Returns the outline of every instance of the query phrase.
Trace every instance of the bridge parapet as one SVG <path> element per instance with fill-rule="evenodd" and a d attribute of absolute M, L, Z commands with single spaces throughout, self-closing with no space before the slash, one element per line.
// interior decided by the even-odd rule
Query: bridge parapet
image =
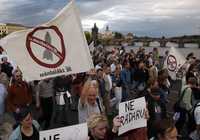
<path fill-rule="evenodd" d="M 143 43 L 143 47 L 149 47 L 150 45 L 150 41 L 144 41 Z"/>
<path fill-rule="evenodd" d="M 145 47 L 150 45 L 150 43 L 156 41 L 160 43 L 160 47 L 166 47 L 166 44 L 169 42 L 178 44 L 179 49 L 180 48 L 184 48 L 185 44 L 188 43 L 193 43 L 198 44 L 199 49 L 200 47 L 200 38 L 165 38 L 161 37 L 163 38 L 139 38 L 133 39 L 134 44 L 136 42 L 142 42 Z"/>

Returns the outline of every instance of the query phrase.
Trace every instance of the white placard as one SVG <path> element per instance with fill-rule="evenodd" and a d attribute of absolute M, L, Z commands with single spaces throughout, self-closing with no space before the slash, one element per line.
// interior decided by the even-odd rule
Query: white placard
<path fill-rule="evenodd" d="M 73 125 L 74 126 L 65 127 L 54 129 L 44 131 L 40 131 L 40 140 L 88 140 L 88 130 L 87 123 L 83 123 L 85 124 Z"/>
<path fill-rule="evenodd" d="M 147 121 L 145 116 L 146 108 L 146 102 L 144 97 L 143 97 L 136 99 L 120 103 L 119 106 L 119 115 L 122 121 L 122 124 L 120 128 L 119 126 L 119 130 L 118 135 L 120 135 L 130 130 L 136 129 L 137 128 L 146 127 L 147 125 Z"/>

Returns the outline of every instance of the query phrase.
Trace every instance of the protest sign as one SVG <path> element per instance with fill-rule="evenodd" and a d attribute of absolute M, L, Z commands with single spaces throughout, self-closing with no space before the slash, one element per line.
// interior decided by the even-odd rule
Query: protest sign
<path fill-rule="evenodd" d="M 88 138 L 88 130 L 87 123 L 83 123 L 85 124 L 72 125 L 74 126 L 65 127 L 54 129 L 44 131 L 40 131 L 40 140 L 87 140 Z"/>
<path fill-rule="evenodd" d="M 164 68 L 166 68 L 167 69 L 170 76 L 173 80 L 176 80 L 177 79 L 176 75 L 178 71 L 183 65 L 186 61 L 185 57 L 183 57 L 177 49 L 173 47 L 171 47 L 169 53 L 169 54 L 166 59 L 164 63 Z"/>
<path fill-rule="evenodd" d="M 119 106 L 119 115 L 122 121 L 122 125 L 119 128 L 118 136 L 130 130 L 136 129 L 137 128 L 146 127 L 147 125 L 147 121 L 145 117 L 146 105 L 145 98 L 143 97 L 136 99 L 120 103 Z"/>
<path fill-rule="evenodd" d="M 93 53 L 95 49 L 94 45 L 94 41 L 93 41 L 89 44 L 89 48 L 90 52 L 92 52 Z"/>
<path fill-rule="evenodd" d="M 4 38 L 0 40 L 0 44 L 4 49 L 7 53 L 11 60 L 15 62 L 19 67 L 23 73 L 24 78 L 28 81 L 37 80 L 53 77 L 65 74 L 71 74 L 83 72 L 90 70 L 93 66 L 93 65 L 89 50 L 84 34 L 81 27 L 81 24 L 78 12 L 73 1 L 71 1 L 55 18 L 48 22 L 44 24 L 40 25 L 35 28 L 16 32 L 10 34 Z"/>

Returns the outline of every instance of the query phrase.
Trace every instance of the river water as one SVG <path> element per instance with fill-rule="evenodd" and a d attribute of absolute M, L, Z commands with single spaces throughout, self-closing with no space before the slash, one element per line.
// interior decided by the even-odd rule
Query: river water
<path fill-rule="evenodd" d="M 165 48 L 159 47 L 159 43 L 153 42 L 151 42 L 150 45 L 150 47 L 144 47 L 146 52 L 148 52 L 152 51 L 154 47 L 158 48 L 160 55 L 163 56 L 166 50 L 170 50 L 170 47 L 174 47 L 178 49 L 177 50 L 185 57 L 190 53 L 193 52 L 196 58 L 200 59 L 200 47 L 199 49 L 197 44 L 193 44 L 191 43 L 185 44 L 185 47 L 183 48 L 178 48 L 178 44 L 174 43 L 167 43 Z M 126 46 L 125 49 L 126 51 L 130 51 L 131 49 L 134 50 L 135 53 L 139 48 L 141 45 L 142 47 L 142 43 L 137 43 L 133 46 Z M 107 46 L 106 48 L 109 50 L 117 46 Z"/>

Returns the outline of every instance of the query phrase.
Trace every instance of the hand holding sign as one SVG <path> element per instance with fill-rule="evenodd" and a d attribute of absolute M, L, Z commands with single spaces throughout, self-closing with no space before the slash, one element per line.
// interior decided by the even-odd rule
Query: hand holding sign
<path fill-rule="evenodd" d="M 119 116 L 116 116 L 113 120 L 113 127 L 112 132 L 115 133 L 119 130 L 118 129 L 121 125 L 122 120 L 121 119 Z"/>

